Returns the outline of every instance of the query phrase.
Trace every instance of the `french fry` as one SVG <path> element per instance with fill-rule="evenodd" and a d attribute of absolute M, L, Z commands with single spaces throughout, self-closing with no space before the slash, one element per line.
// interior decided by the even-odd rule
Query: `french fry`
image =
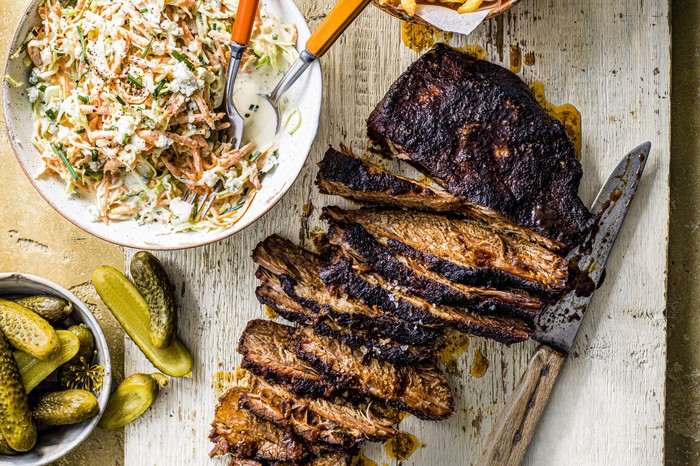
<path fill-rule="evenodd" d="M 403 8 L 406 12 L 407 14 L 412 16 L 415 15 L 416 11 L 416 0 L 401 0 L 401 4 Z"/>
<path fill-rule="evenodd" d="M 457 12 L 461 14 L 464 13 L 472 12 L 479 8 L 483 2 L 483 0 L 466 0 L 465 3 L 458 8 Z"/>

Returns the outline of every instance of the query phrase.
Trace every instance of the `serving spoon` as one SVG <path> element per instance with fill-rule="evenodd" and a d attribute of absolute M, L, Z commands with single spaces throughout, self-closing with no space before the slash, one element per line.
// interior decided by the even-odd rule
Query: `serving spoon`
<path fill-rule="evenodd" d="M 230 48 L 230 58 L 228 66 L 223 102 L 216 110 L 221 112 L 222 106 L 229 124 L 228 128 L 223 129 L 219 137 L 222 142 L 230 143 L 236 149 L 240 148 L 241 144 L 244 125 L 244 119 L 235 107 L 233 97 L 235 82 L 240 65 L 241 59 L 246 49 L 251 37 L 256 15 L 259 5 L 259 0 L 240 0 L 232 29 Z M 211 207 L 217 195 L 223 188 L 222 180 L 218 180 L 214 187 L 213 191 L 202 199 L 193 215 L 193 220 L 204 217 Z M 183 195 L 183 199 L 188 203 L 194 206 L 199 196 L 196 192 L 191 192 L 188 188 Z"/>

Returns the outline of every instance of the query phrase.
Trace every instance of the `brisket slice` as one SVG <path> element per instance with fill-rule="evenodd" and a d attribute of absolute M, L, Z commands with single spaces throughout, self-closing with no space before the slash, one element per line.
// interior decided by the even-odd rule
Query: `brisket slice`
<path fill-rule="evenodd" d="M 347 327 L 360 326 L 373 329 L 377 334 L 397 342 L 420 346 L 434 342 L 441 334 L 439 329 L 427 327 L 417 323 L 407 322 L 381 310 L 369 307 L 359 300 L 351 299 L 344 295 L 330 292 L 319 278 L 319 272 L 325 264 L 319 257 L 274 234 L 266 239 L 255 248 L 253 255 L 254 261 L 277 276 L 282 288 L 287 295 L 305 308 L 319 315 L 329 315 L 339 323 Z"/>
<path fill-rule="evenodd" d="M 236 387 L 229 390 L 221 399 L 216 409 L 215 419 L 212 425 L 213 429 L 210 435 L 210 440 L 216 445 L 209 456 L 220 456 L 228 453 L 241 460 L 247 459 L 268 462 L 291 462 L 297 465 L 304 457 L 304 449 L 302 444 L 294 438 L 292 434 L 285 431 L 268 422 L 259 419 L 247 411 L 239 408 L 239 399 L 245 392 L 243 388 Z"/>
<path fill-rule="evenodd" d="M 455 282 L 491 287 L 498 286 L 510 286 L 548 295 L 560 293 L 565 289 L 568 277 L 568 264 L 565 259 L 540 246 L 496 233 L 492 230 L 473 221 L 452 219 L 439 215 L 413 211 L 379 209 L 345 210 L 338 207 L 323 207 L 324 216 L 342 224 L 359 224 L 381 244 L 401 253 L 420 260 L 430 269 Z"/>
<path fill-rule="evenodd" d="M 239 341 L 238 352 L 244 356 L 240 366 L 271 382 L 281 384 L 293 392 L 303 396 L 330 396 L 334 391 L 334 386 L 309 364 L 296 355 L 296 337 L 294 328 L 264 320 L 250 320 Z"/>
<path fill-rule="evenodd" d="M 418 320 L 426 323 L 446 325 L 463 332 L 492 339 L 506 344 L 510 344 L 526 340 L 530 337 L 532 330 L 531 326 L 522 320 L 510 317 L 482 315 L 462 308 L 433 304 L 421 298 L 408 295 L 372 272 L 357 273 L 353 270 L 351 259 L 341 257 L 332 264 L 321 271 L 321 278 L 328 286 L 340 288 L 346 293 L 364 301 L 367 305 L 383 309 L 407 320 Z"/>
<path fill-rule="evenodd" d="M 393 422 L 382 419 L 349 403 L 337 404 L 326 399 L 302 397 L 293 394 L 278 385 L 272 385 L 257 377 L 252 377 L 248 391 L 240 397 L 240 406 L 248 410 L 258 417 L 271 422 L 280 427 L 293 432 L 300 438 L 309 443 L 321 442 L 333 448 L 346 451 L 366 441 L 384 441 L 396 434 L 396 430 L 391 427 Z"/>
<path fill-rule="evenodd" d="M 399 366 L 367 356 L 362 351 L 352 348 L 338 340 L 316 334 L 313 330 L 307 327 L 298 328 L 298 344 L 297 349 L 299 356 L 312 364 L 338 385 L 345 386 L 362 394 L 382 400 L 399 409 L 407 411 L 424 420 L 439 420 L 448 418 L 454 411 L 454 401 L 451 390 L 443 373 L 433 364 L 405 365 Z"/>
<path fill-rule="evenodd" d="M 368 132 L 371 139 L 385 150 L 410 162 L 428 175 L 441 181 L 450 192 L 461 199 L 493 209 L 517 223 L 572 247 L 582 242 L 594 223 L 592 217 L 577 195 L 582 169 L 575 150 L 562 124 L 545 113 L 526 86 L 517 75 L 502 67 L 467 55 L 442 44 L 437 44 L 407 69 L 396 81 L 368 118 Z"/>
<path fill-rule="evenodd" d="M 260 302 L 271 307 L 278 314 L 289 321 L 312 327 L 317 333 L 338 339 L 353 347 L 365 349 L 378 358 L 397 363 L 416 363 L 421 361 L 430 360 L 434 357 L 434 346 L 415 346 L 399 343 L 376 334 L 369 328 L 357 325 L 350 327 L 341 324 L 328 315 L 318 315 L 300 305 L 285 294 L 277 277 L 264 269 L 259 269 L 256 275 L 263 283 L 256 290 L 256 296 Z"/>
<path fill-rule="evenodd" d="M 528 242 L 533 242 L 552 251 L 560 252 L 567 248 L 564 244 L 540 235 L 528 228 L 515 224 L 498 213 L 479 205 L 464 201 L 445 191 L 414 180 L 390 173 L 378 166 L 360 159 L 348 152 L 341 152 L 329 147 L 319 166 L 316 183 L 322 193 L 346 197 L 360 202 L 395 206 L 431 212 L 450 213 L 470 218 L 485 224 L 495 231 Z"/>
<path fill-rule="evenodd" d="M 498 313 L 512 315 L 532 320 L 544 306 L 540 298 L 519 290 L 498 290 L 455 283 L 430 270 L 419 261 L 407 256 L 394 253 L 387 247 L 380 244 L 359 224 L 341 226 L 332 222 L 328 237 L 331 244 L 339 247 L 346 256 L 354 258 L 372 268 L 381 276 L 390 282 L 434 304 L 444 304 L 465 307 L 481 313 Z"/>

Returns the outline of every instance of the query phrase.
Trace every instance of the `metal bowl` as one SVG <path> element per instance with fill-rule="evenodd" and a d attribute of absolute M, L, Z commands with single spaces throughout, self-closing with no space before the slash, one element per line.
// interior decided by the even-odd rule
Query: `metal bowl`
<path fill-rule="evenodd" d="M 106 406 L 111 389 L 112 379 L 111 360 L 106 338 L 98 322 L 85 304 L 72 293 L 64 288 L 48 280 L 30 274 L 14 273 L 0 273 L 0 297 L 9 298 L 29 295 L 46 294 L 58 296 L 72 302 L 74 309 L 70 316 L 63 323 L 69 325 L 84 323 L 94 335 L 97 353 L 95 363 L 104 367 L 105 371 L 103 379 L 103 384 L 98 399 L 100 410 L 97 416 L 77 424 L 62 427 L 39 434 L 35 447 L 28 452 L 10 456 L 0 455 L 0 464 L 5 465 L 37 466 L 49 464 L 64 456 L 84 441 L 95 428 Z"/>
<path fill-rule="evenodd" d="M 372 2 L 376 7 L 389 14 L 402 20 L 428 26 L 432 26 L 428 22 L 417 16 L 408 15 L 404 10 L 389 5 L 381 2 L 380 0 L 372 0 Z M 518 4 L 522 0 L 508 0 L 500 6 L 489 13 L 486 19 L 494 18 L 504 13 Z"/>

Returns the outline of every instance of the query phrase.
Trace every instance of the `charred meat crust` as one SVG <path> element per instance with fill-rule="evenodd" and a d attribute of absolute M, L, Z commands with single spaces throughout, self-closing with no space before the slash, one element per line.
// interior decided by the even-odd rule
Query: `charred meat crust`
<path fill-rule="evenodd" d="M 270 382 L 282 385 L 289 390 L 302 396 L 330 396 L 336 388 L 331 384 L 309 364 L 298 357 L 296 353 L 296 336 L 293 328 L 268 321 L 258 319 L 249 321 L 239 341 L 238 352 L 244 356 L 240 366 Z"/>
<path fill-rule="evenodd" d="M 581 243 L 592 227 L 592 217 L 577 195 L 582 169 L 573 146 L 562 124 L 544 112 L 526 85 L 513 73 L 500 66 L 475 58 L 439 43 L 409 67 L 394 83 L 368 119 L 368 134 L 373 141 L 400 158 L 406 159 L 430 176 L 442 181 L 450 192 L 461 199 L 496 210 L 517 223 L 572 247 Z"/>
<path fill-rule="evenodd" d="M 365 441 L 384 441 L 396 434 L 391 421 L 383 420 L 372 414 L 348 403 L 338 404 L 328 400 L 317 398 L 300 397 L 289 392 L 280 386 L 270 384 L 253 376 L 248 390 L 240 397 L 240 406 L 247 409 L 259 418 L 269 421 L 282 428 L 293 431 L 298 437 L 309 443 L 321 442 L 331 448 L 347 451 Z"/>
<path fill-rule="evenodd" d="M 398 252 L 420 260 L 432 270 L 455 282 L 489 287 L 510 286 L 554 297 L 565 289 L 568 276 L 568 265 L 565 259 L 540 246 L 503 235 L 473 221 L 452 219 L 440 215 L 411 211 L 387 209 L 365 209 L 348 211 L 337 207 L 324 207 L 323 216 L 341 224 L 356 223 L 362 225 L 378 242 Z"/>
<path fill-rule="evenodd" d="M 350 299 L 346 296 L 332 294 L 319 278 L 319 271 L 325 263 L 317 256 L 277 236 L 271 236 L 256 247 L 253 256 L 254 261 L 277 276 L 282 288 L 287 295 L 302 306 L 318 315 L 329 315 L 340 324 L 347 327 L 359 326 L 372 329 L 380 335 L 398 342 L 419 346 L 429 345 L 442 335 L 440 330 L 399 319 L 389 313 L 366 306 L 363 302 Z"/>
<path fill-rule="evenodd" d="M 318 315 L 306 309 L 290 298 L 282 291 L 276 278 L 264 269 L 260 269 L 257 275 L 264 282 L 256 290 L 256 295 L 261 303 L 269 306 L 278 314 L 289 321 L 312 327 L 317 333 L 338 339 L 353 347 L 366 349 L 378 358 L 397 363 L 414 363 L 434 359 L 434 346 L 416 346 L 398 343 L 381 336 L 375 335 L 369 328 L 358 326 L 348 327 L 341 324 L 327 315 Z"/>
<path fill-rule="evenodd" d="M 304 458 L 304 449 L 302 444 L 295 439 L 293 435 L 277 427 L 270 423 L 259 419 L 247 411 L 239 408 L 239 399 L 245 393 L 245 389 L 236 387 L 229 390 L 221 399 L 217 407 L 210 439 L 216 445 L 209 456 L 220 456 L 226 454 L 232 454 L 236 458 L 242 460 L 253 460 L 265 462 L 289 462 L 297 464 Z"/>
<path fill-rule="evenodd" d="M 353 269 L 351 259 L 341 257 L 332 264 L 321 271 L 321 279 L 329 286 L 338 288 L 371 306 L 376 306 L 407 320 L 419 320 L 426 323 L 446 325 L 463 332 L 492 339 L 507 344 L 515 343 L 527 340 L 531 335 L 532 329 L 529 324 L 519 319 L 507 317 L 481 315 L 464 309 L 432 304 L 420 298 L 409 296 L 394 288 L 377 277 L 369 274 L 358 275 Z"/>
<path fill-rule="evenodd" d="M 417 181 L 388 172 L 380 167 L 363 160 L 348 152 L 341 152 L 329 147 L 319 166 L 316 183 L 322 193 L 342 196 L 359 202 L 395 206 L 431 212 L 450 213 L 470 218 L 487 225 L 499 233 L 537 244 L 554 252 L 562 252 L 567 248 L 564 244 L 538 234 L 528 228 L 515 224 L 498 213 L 484 207 L 461 200 L 447 192 Z"/>
<path fill-rule="evenodd" d="M 435 304 L 442 304 L 466 307 L 473 311 L 490 314 L 496 313 L 516 316 L 532 320 L 543 307 L 543 302 L 539 298 L 518 290 L 495 290 L 454 283 L 427 269 L 413 259 L 397 255 L 388 248 L 378 243 L 361 225 L 355 224 L 341 226 L 332 222 L 328 235 L 330 243 L 339 247 L 345 254 L 358 260 L 371 267 L 383 278 L 415 295 Z"/>
<path fill-rule="evenodd" d="M 313 365 L 336 384 L 347 387 L 359 393 L 385 401 L 398 409 L 405 410 L 424 420 L 437 420 L 446 419 L 454 413 L 454 400 L 450 388 L 444 375 L 434 364 L 399 366 L 367 356 L 360 351 L 351 348 L 340 341 L 314 333 L 312 329 L 303 327 L 298 330 L 297 351 L 299 356 Z"/>

